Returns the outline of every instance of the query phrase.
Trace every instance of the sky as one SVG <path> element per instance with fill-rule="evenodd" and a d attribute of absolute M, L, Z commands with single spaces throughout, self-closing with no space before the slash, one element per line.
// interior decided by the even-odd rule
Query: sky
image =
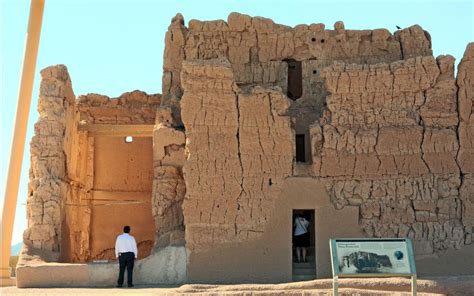
<path fill-rule="evenodd" d="M 453 0 L 449 1 L 431 0 L 364 1 L 268 0 L 163 0 L 46 0 L 34 85 L 19 194 L 12 243 L 21 242 L 23 230 L 27 228 L 26 215 L 26 204 L 29 162 L 29 143 L 34 131 L 34 124 L 39 116 L 36 110 L 40 78 L 39 70 L 51 65 L 64 64 L 68 68 L 75 94 L 100 93 L 114 98 L 125 92 L 138 89 L 150 93 L 161 93 L 162 64 L 165 34 L 172 17 L 179 12 L 183 14 L 187 25 L 190 19 L 206 20 L 227 19 L 228 14 L 234 11 L 254 16 L 268 17 L 279 23 L 291 26 L 299 24 L 324 23 L 331 30 L 335 21 L 343 20 L 346 29 L 367 29 L 386 28 L 393 32 L 397 26 L 404 27 L 418 24 L 431 33 L 434 55 L 451 54 L 456 58 L 456 66 L 460 61 L 468 42 L 474 41 L 474 0 Z M 3 209 L 4 195 L 15 115 L 19 80 L 23 55 L 30 0 L 0 0 L 0 43 L 1 47 L 0 106 L 0 203 Z"/>

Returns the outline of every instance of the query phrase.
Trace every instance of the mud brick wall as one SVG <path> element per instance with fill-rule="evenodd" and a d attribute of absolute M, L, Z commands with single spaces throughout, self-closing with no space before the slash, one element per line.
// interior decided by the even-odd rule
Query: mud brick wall
<path fill-rule="evenodd" d="M 460 198 L 462 202 L 462 222 L 465 228 L 466 234 L 466 243 L 472 243 L 474 228 L 474 106 L 474 43 L 470 43 L 467 47 L 463 58 L 458 68 L 457 83 L 459 89 L 458 94 L 459 120 L 460 120 L 458 132 L 459 142 L 460 149 L 457 158 L 462 174 L 462 185 L 460 191 Z"/>
<path fill-rule="evenodd" d="M 68 157 L 68 167 L 77 167 L 82 169 L 71 170 L 69 177 L 74 181 L 68 198 L 70 202 L 67 225 L 70 235 L 70 241 L 67 250 L 69 257 L 67 261 L 80 262 L 98 259 L 111 259 L 115 257 L 113 250 L 116 235 L 120 233 L 124 224 L 131 224 L 133 233 L 137 239 L 140 258 L 149 255 L 154 242 L 154 228 L 152 210 L 155 206 L 152 201 L 153 165 L 153 147 L 152 135 L 145 137 L 134 137 L 132 143 L 125 143 L 124 136 L 119 137 L 111 135 L 95 135 L 80 129 L 80 126 L 97 124 L 104 126 L 137 125 L 153 125 L 155 121 L 156 111 L 161 101 L 161 94 L 150 94 L 140 91 L 126 92 L 117 98 L 95 94 L 79 95 L 76 105 L 77 109 L 70 133 L 78 145 L 71 145 L 70 157 Z M 128 211 L 135 211 L 135 215 L 127 215 Z"/>
<path fill-rule="evenodd" d="M 327 182 L 335 207 L 340 208 L 348 205 L 361 207 L 360 224 L 369 236 L 408 236 L 417 240 L 417 252 L 427 254 L 446 248 L 457 248 L 470 241 L 470 230 L 463 225 L 462 204 L 459 191 L 465 187 L 457 160 L 460 144 L 458 138 L 459 117 L 457 95 L 458 89 L 454 73 L 454 57 L 442 55 L 436 59 L 432 56 L 430 34 L 417 25 L 392 33 L 384 29 L 368 30 L 346 30 L 342 22 L 334 23 L 334 30 L 326 30 L 323 24 L 299 25 L 293 28 L 277 24 L 268 19 L 231 13 L 226 21 L 203 21 L 191 20 L 188 27 L 184 26 L 184 18 L 179 14 L 172 20 L 166 39 L 163 93 L 172 97 L 176 104 L 184 93 L 183 101 L 173 107 L 173 115 L 179 122 L 186 116 L 182 109 L 189 104 L 196 85 L 185 87 L 185 81 L 208 81 L 208 73 L 203 70 L 192 75 L 201 77 L 190 79 L 188 73 L 183 73 L 183 67 L 199 60 L 214 60 L 208 66 L 223 67 L 216 59 L 228 60 L 232 73 L 219 78 L 219 94 L 225 87 L 225 97 L 235 91 L 235 86 L 229 86 L 232 80 L 239 87 L 238 91 L 249 93 L 255 85 L 278 86 L 284 95 L 288 86 L 288 61 L 292 59 L 302 62 L 302 97 L 296 101 L 290 102 L 286 115 L 293 119 L 293 129 L 298 133 L 307 133 L 311 140 L 312 166 L 311 175 Z M 232 235 L 232 226 L 216 234 L 226 242 Z M 182 124 L 185 128 L 187 141 L 191 141 L 192 127 L 183 119 Z M 215 87 L 209 82 L 197 88 L 206 93 Z M 192 155 L 190 151 L 184 168 L 191 168 Z M 223 147 L 231 155 L 233 145 Z M 189 205 L 187 197 L 183 205 Z M 185 176 L 186 184 L 192 186 Z M 230 104 L 224 109 L 229 112 Z"/>
<path fill-rule="evenodd" d="M 138 207 L 137 211 L 145 209 L 146 213 L 137 217 L 148 217 L 153 227 L 152 212 L 153 149 L 152 137 L 135 139 L 135 143 L 124 147 L 123 139 L 90 135 L 87 130 L 80 129 L 81 125 L 96 124 L 116 126 L 123 124 L 154 124 L 157 109 L 161 101 L 161 95 L 149 95 L 140 91 L 133 91 L 112 99 L 108 97 L 95 94 L 80 96 L 76 102 L 66 66 L 58 65 L 43 69 L 38 110 L 41 116 L 35 126 L 35 135 L 31 142 L 31 162 L 29 192 L 27 209 L 29 226 L 24 235 L 25 243 L 34 249 L 53 253 L 53 258 L 47 253 L 41 253 L 43 259 L 71 262 L 82 262 L 94 259 L 112 259 L 115 235 L 121 231 L 122 223 L 115 223 L 115 232 L 108 235 L 101 235 L 101 240 L 97 241 L 97 231 L 107 228 L 109 224 L 123 216 L 119 211 L 124 207 L 118 204 L 121 200 L 140 199 L 141 206 L 129 205 L 129 207 Z M 136 227 L 141 257 L 149 254 L 153 244 L 154 229 L 143 220 Z M 122 177 L 116 175 L 125 172 L 118 167 L 110 174 L 110 164 L 136 163 L 134 167 L 128 170 L 125 184 L 119 184 Z M 145 239 L 141 238 L 140 224 L 152 231 L 151 236 Z M 138 163 L 143 160 L 149 151 L 149 173 L 144 165 Z M 141 175 L 140 179 L 149 180 L 149 187 L 145 182 L 133 180 L 135 174 Z M 104 210 L 109 214 L 115 212 L 108 220 L 103 214 Z M 142 150 L 129 153 L 132 146 Z M 115 161 L 104 164 L 108 158 L 113 159 L 116 153 Z M 116 141 L 111 151 L 110 141 Z M 117 181 L 110 183 L 104 177 Z M 112 243 L 103 245 L 108 238 Z M 142 200 L 145 195 L 149 195 L 147 200 Z M 125 159 L 123 153 L 129 154 Z"/>
<path fill-rule="evenodd" d="M 270 19 L 259 17 L 252 17 L 237 13 L 231 13 L 226 21 L 221 20 L 211 21 L 190 20 L 188 28 L 184 24 L 184 18 L 179 13 L 174 17 L 166 35 L 163 74 L 163 105 L 172 106 L 177 123 L 181 124 L 179 101 L 183 93 L 181 78 L 180 74 L 184 60 L 225 58 L 229 60 L 236 83 L 242 86 L 249 85 L 280 86 L 286 94 L 287 72 L 287 60 L 292 59 L 300 61 L 315 61 L 319 65 L 329 64 L 333 61 L 338 60 L 350 63 L 371 64 L 382 62 L 390 62 L 416 56 L 432 55 L 430 35 L 419 26 L 415 25 L 392 34 L 387 29 L 365 30 L 346 30 L 342 22 L 336 22 L 333 30 L 326 30 L 324 24 L 298 25 L 293 28 L 275 23 Z"/>
<path fill-rule="evenodd" d="M 69 108 L 73 108 L 75 97 L 71 87 L 71 81 L 65 66 L 52 66 L 41 70 L 41 81 L 38 105 L 39 118 L 35 126 L 35 133 L 30 144 L 30 158 L 31 162 L 30 173 L 30 180 L 28 188 L 27 207 L 28 228 L 24 231 L 24 242 L 27 246 L 44 251 L 44 256 L 54 260 L 59 260 L 60 243 L 62 238 L 62 221 L 64 213 L 64 199 L 68 186 L 67 181 L 66 158 L 64 150 L 64 144 L 66 125 L 65 115 Z"/>
<path fill-rule="evenodd" d="M 243 92 L 237 87 L 229 62 L 221 60 L 183 62 L 182 80 L 185 92 L 181 103 L 183 120 L 186 130 L 186 145 L 187 159 L 184 166 L 184 178 L 186 182 L 186 195 L 183 203 L 184 219 L 186 230 L 186 248 L 192 252 L 196 252 L 210 248 L 212 244 L 252 239 L 262 233 L 266 222 L 272 212 L 280 183 L 286 177 L 291 175 L 293 158 L 293 134 L 288 116 L 284 115 L 289 105 L 289 100 L 278 91 L 260 88 L 255 88 L 249 93 Z"/>
<path fill-rule="evenodd" d="M 322 24 L 283 26 L 265 18 L 231 13 L 225 21 L 190 21 L 188 27 L 179 13 L 173 18 L 166 34 L 162 85 L 163 95 L 133 91 L 116 98 L 95 94 L 82 95 L 75 101 L 67 69 L 60 65 L 43 69 L 38 110 L 40 115 L 31 144 L 31 162 L 28 204 L 28 227 L 23 238 L 29 247 L 47 252 L 54 261 L 82 262 L 113 257 L 113 242 L 124 223 L 134 223 L 142 257 L 163 247 L 186 245 L 188 265 L 193 254 L 200 253 L 199 263 L 213 247 L 261 240 L 273 215 L 277 212 L 284 182 L 291 187 L 299 182 L 324 184 L 331 203 L 339 213 L 359 213 L 359 225 L 368 237 L 410 237 L 414 239 L 417 255 L 427 255 L 473 243 L 474 213 L 474 45 L 470 43 L 454 77 L 454 57 L 447 56 L 432 57 L 430 34 L 417 25 L 392 33 L 385 29 L 365 30 L 347 30 L 342 22 L 336 22 L 330 31 Z M 125 125 L 153 125 L 153 135 L 138 138 L 128 146 L 118 137 L 93 134 L 86 125 L 98 127 Z M 295 162 L 295 134 L 306 136 L 308 162 L 303 165 Z M 301 98 L 287 98 L 298 78 Z M 125 209 L 133 208 L 135 220 L 121 220 Z M 296 79 L 291 69 L 302 69 Z M 322 193 L 313 203 L 321 203 Z"/>
<path fill-rule="evenodd" d="M 401 61 L 371 65 L 352 65 L 337 63 L 324 69 L 322 74 L 328 91 L 327 104 L 328 111 L 323 119 L 311 127 L 313 162 L 313 174 L 328 181 L 327 189 L 336 208 L 357 205 L 360 209 L 360 224 L 369 237 L 409 237 L 415 240 L 415 249 L 418 254 L 430 254 L 438 250 L 460 247 L 471 242 L 471 230 L 464 221 L 471 215 L 465 209 L 470 205 L 463 201 L 462 189 L 470 179 L 461 173 L 457 160 L 460 144 L 458 136 L 459 113 L 463 113 L 463 106 L 458 107 L 457 95 L 458 89 L 454 75 L 454 58 L 450 56 L 441 56 L 437 59 L 428 56 L 413 58 Z M 468 62 L 465 58 L 460 73 Z"/>
<path fill-rule="evenodd" d="M 106 96 L 97 94 L 92 94 L 82 95 L 78 97 L 77 107 L 80 114 L 79 120 L 86 123 L 105 124 L 154 124 L 157 109 L 161 102 L 161 94 L 153 94 L 149 95 L 143 91 L 134 90 L 136 91 L 124 93 L 119 98 L 110 98 Z"/>
<path fill-rule="evenodd" d="M 154 174 L 152 199 L 153 209 L 153 216 L 155 220 L 156 234 L 155 245 L 158 247 L 165 247 L 171 245 L 185 245 L 184 234 L 184 220 L 182 208 L 182 204 L 186 190 L 182 169 L 185 161 L 185 135 L 184 131 L 173 128 L 174 123 L 171 108 L 159 108 L 156 115 L 156 122 L 153 133 L 153 147 L 154 153 L 153 158 Z"/>

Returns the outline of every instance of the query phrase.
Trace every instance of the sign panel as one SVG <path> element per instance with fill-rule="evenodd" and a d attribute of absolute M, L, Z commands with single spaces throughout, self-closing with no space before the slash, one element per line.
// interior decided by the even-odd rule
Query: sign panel
<path fill-rule="evenodd" d="M 411 275 L 416 274 L 411 240 L 407 239 L 333 239 L 330 241 L 332 258 L 333 275 L 341 277 L 375 277 Z"/>

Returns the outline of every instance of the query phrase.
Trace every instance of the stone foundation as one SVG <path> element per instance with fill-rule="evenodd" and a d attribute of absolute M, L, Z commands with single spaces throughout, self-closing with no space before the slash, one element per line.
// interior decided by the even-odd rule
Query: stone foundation
<path fill-rule="evenodd" d="M 118 263 L 109 263 L 53 263 L 39 262 L 33 259 L 35 262 L 23 262 L 22 266 L 17 267 L 17 286 L 20 288 L 31 288 L 54 287 L 62 288 L 83 287 L 110 287 L 116 285 L 118 270 Z M 139 285 L 160 285 L 183 284 L 186 280 L 186 256 L 184 247 L 168 247 L 156 252 L 144 259 L 135 262 L 134 273 L 134 284 Z M 24 256 L 24 260 L 32 259 L 28 255 Z"/>

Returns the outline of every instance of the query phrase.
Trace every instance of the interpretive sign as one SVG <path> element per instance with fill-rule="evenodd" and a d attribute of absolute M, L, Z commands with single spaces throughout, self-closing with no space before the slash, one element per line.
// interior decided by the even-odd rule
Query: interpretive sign
<path fill-rule="evenodd" d="M 337 294 L 337 278 L 342 277 L 386 277 L 403 276 L 412 277 L 412 292 L 416 294 L 416 270 L 411 239 L 403 239 L 395 238 L 393 239 L 331 239 L 330 244 L 335 293 Z"/>
<path fill-rule="evenodd" d="M 342 277 L 345 275 L 352 277 L 360 276 L 369 277 L 383 276 L 404 275 L 410 276 L 415 273 L 415 269 L 412 258 L 412 254 L 411 241 L 407 239 L 379 239 L 375 240 L 359 239 L 335 239 L 331 241 L 331 247 L 333 262 L 333 274 Z"/>

